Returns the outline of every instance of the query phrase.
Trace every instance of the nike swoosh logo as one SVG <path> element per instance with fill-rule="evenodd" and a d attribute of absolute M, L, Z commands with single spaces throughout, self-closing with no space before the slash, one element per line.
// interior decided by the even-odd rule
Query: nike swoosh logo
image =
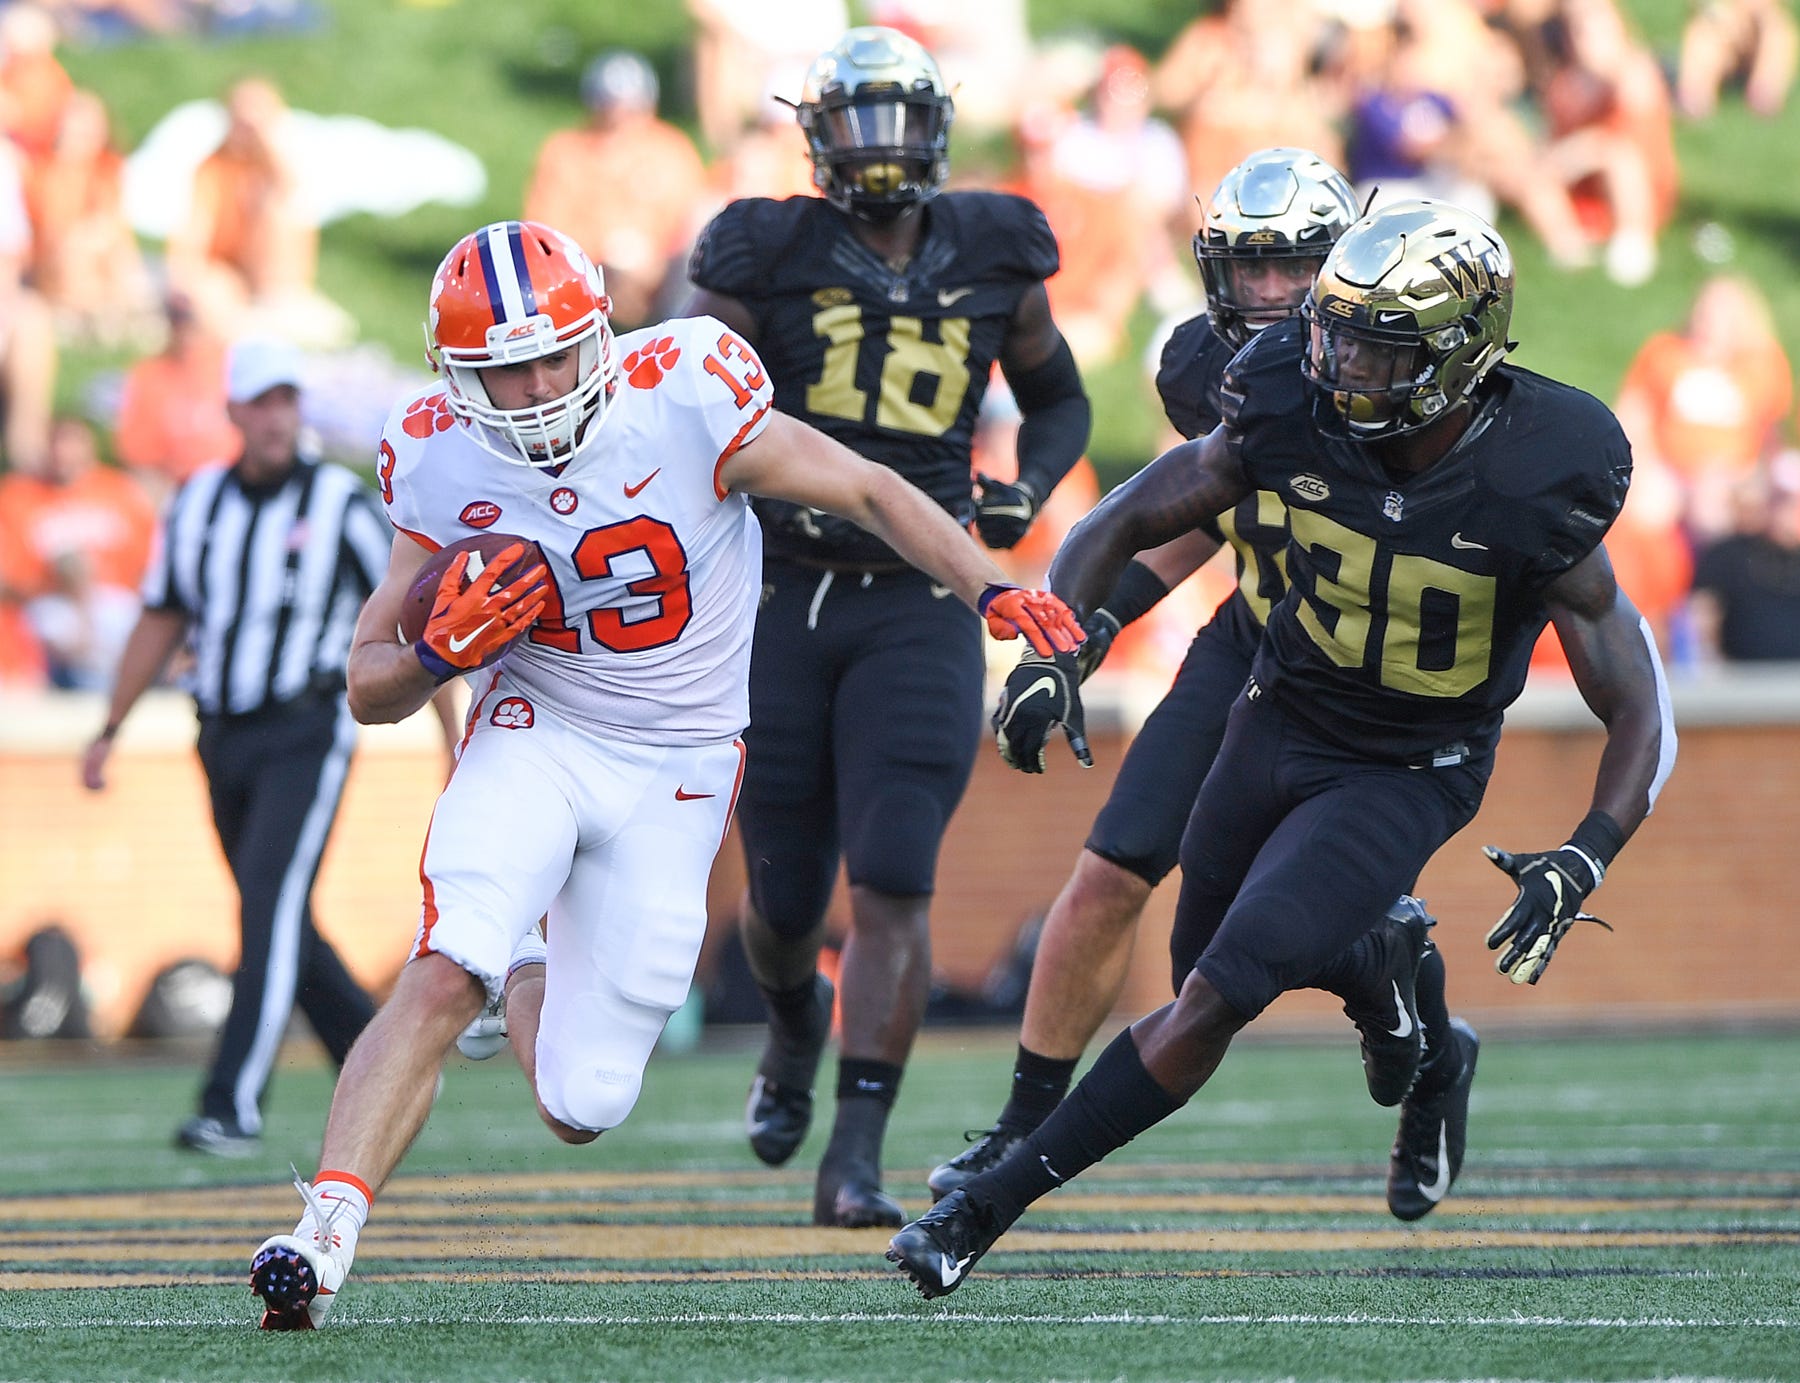
<path fill-rule="evenodd" d="M 636 498 L 648 484 L 660 474 L 660 466 L 635 485 L 625 484 L 623 488 L 625 497 L 632 499 Z"/>
<path fill-rule="evenodd" d="M 1028 503 L 1022 503 L 998 506 L 989 506 L 983 510 L 983 517 L 1015 517 L 1028 520 L 1034 516 L 1034 511 Z"/>
<path fill-rule="evenodd" d="M 1420 1185 L 1420 1192 L 1427 1199 L 1435 1204 L 1440 1201 L 1447 1192 L 1450 1185 L 1450 1173 L 1447 1146 L 1447 1123 L 1440 1120 L 1440 1126 L 1435 1176 L 1433 1182 Z"/>
<path fill-rule="evenodd" d="M 954 290 L 940 289 L 937 295 L 937 300 L 940 306 L 947 308 L 973 292 L 973 288 L 966 287 Z"/>
<path fill-rule="evenodd" d="M 1472 550 L 1488 550 L 1487 545 L 1464 539 L 1459 531 L 1452 534 L 1450 542 L 1453 549 Z"/>
<path fill-rule="evenodd" d="M 1027 700 L 1041 691 L 1054 695 L 1057 689 L 1057 682 L 1049 676 L 1043 676 L 1035 681 L 1014 701 L 1012 709 L 1009 713 L 1008 719 Z"/>
<path fill-rule="evenodd" d="M 676 801 L 688 801 L 713 798 L 716 794 L 707 793 L 691 794 L 686 792 L 683 787 L 678 786 L 674 794 Z"/>
<path fill-rule="evenodd" d="M 946 1254 L 940 1253 L 939 1276 L 942 1285 L 949 1286 L 958 1282 L 972 1255 L 959 1261 Z"/>
<path fill-rule="evenodd" d="M 491 618 L 460 638 L 453 635 L 447 639 L 449 651 L 458 654 L 462 652 L 487 628 L 494 622 Z"/>
<path fill-rule="evenodd" d="M 1391 1036 L 1402 1038 L 1412 1035 L 1414 1029 L 1413 1020 L 1405 1005 L 1396 981 L 1392 983 L 1396 1013 L 1399 1022 L 1397 1027 L 1389 1030 Z"/>

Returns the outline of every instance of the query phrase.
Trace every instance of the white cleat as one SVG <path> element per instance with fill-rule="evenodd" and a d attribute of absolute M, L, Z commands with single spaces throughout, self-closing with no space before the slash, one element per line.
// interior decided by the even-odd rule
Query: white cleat
<path fill-rule="evenodd" d="M 272 1331 L 307 1330 L 322 1327 L 348 1274 L 354 1254 L 355 1234 L 340 1234 L 333 1226 L 341 1205 L 326 1210 L 307 1183 L 296 1175 L 296 1185 L 309 1206 L 295 1232 L 266 1238 L 253 1257 L 250 1274 L 251 1289 L 263 1299 L 265 1309 L 259 1328 Z"/>
<path fill-rule="evenodd" d="M 457 1050 L 468 1059 L 478 1061 L 490 1059 L 507 1045 L 507 1026 L 505 1008 L 505 995 L 503 991 L 496 999 L 484 1008 L 456 1039 Z"/>

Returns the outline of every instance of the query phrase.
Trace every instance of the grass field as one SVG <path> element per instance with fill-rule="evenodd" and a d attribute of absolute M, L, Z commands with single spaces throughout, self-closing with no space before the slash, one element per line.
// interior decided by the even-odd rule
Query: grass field
<path fill-rule="evenodd" d="M 1380 1195 L 1392 1117 L 1367 1102 L 1348 1031 L 1332 1044 L 1245 1040 L 1193 1105 L 1031 1211 L 952 1298 L 927 1304 L 881 1260 L 885 1231 L 814 1230 L 807 1224 L 816 1134 L 788 1170 L 762 1170 L 742 1143 L 738 1114 L 754 1051 L 728 1036 L 653 1063 L 642 1102 L 626 1126 L 587 1149 L 564 1149 L 539 1128 L 510 1058 L 478 1066 L 453 1058 L 432 1124 L 378 1205 L 332 1325 L 317 1336 L 260 1336 L 243 1274 L 251 1248 L 297 1214 L 286 1164 L 311 1174 L 330 1074 L 300 1045 L 279 1074 L 265 1153 L 225 1163 L 176 1153 L 166 1140 L 191 1099 L 197 1054 L 91 1058 L 20 1047 L 0 1052 L 6 1151 L 0 1162 L 0 1379 L 316 1379 L 1800 1379 L 1800 1034 L 1539 1039 L 1489 1034 L 1475 1088 L 1468 1162 L 1453 1198 L 1417 1227 L 1391 1220 Z M 992 1111 L 1011 1053 L 1004 1036 L 932 1033 L 914 1063 L 889 1145 L 889 1183 L 913 1213 L 923 1209 L 922 1173 Z"/>

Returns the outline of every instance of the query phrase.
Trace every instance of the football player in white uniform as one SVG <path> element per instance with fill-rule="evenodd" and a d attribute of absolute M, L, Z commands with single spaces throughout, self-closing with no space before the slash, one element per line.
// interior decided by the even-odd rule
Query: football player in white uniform
<path fill-rule="evenodd" d="M 741 780 L 751 635 L 761 583 L 761 536 L 746 496 L 772 496 L 840 515 L 864 526 L 975 608 L 999 638 L 1023 634 L 1046 654 L 1080 643 L 1074 617 L 1054 596 L 1018 589 L 943 509 L 897 476 L 771 406 L 772 389 L 755 352 L 714 318 L 687 318 L 613 338 L 601 274 L 566 235 L 532 222 L 497 222 L 462 239 L 433 281 L 427 336 L 443 381 L 397 404 L 380 441 L 379 488 L 396 531 L 389 571 L 360 616 L 348 669 L 351 708 L 364 723 L 410 716 L 445 679 L 470 673 L 473 701 L 457 766 L 431 817 L 421 864 L 424 898 L 419 933 L 392 995 L 345 1061 L 299 1225 L 261 1245 L 251 1266 L 267 1329 L 307 1329 L 322 1323 L 348 1270 L 369 1204 L 425 1122 L 442 1060 L 460 1031 L 504 990 L 512 1040 L 547 1125 L 566 1143 L 587 1143 L 628 1115 L 657 1036 L 686 994 L 706 923 L 705 885 Z M 520 571 L 507 553 L 463 588 L 465 558 L 450 563 L 418 641 L 395 639 L 404 600 L 434 550 L 484 529 L 533 540 L 544 557 Z"/>

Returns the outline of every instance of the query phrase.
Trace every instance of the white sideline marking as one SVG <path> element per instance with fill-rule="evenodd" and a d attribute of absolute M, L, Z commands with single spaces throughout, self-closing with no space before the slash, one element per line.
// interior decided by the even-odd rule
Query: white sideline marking
<path fill-rule="evenodd" d="M 737 1324 L 854 1324 L 889 1323 L 959 1325 L 1084 1325 L 1104 1324 L 1193 1326 L 1268 1325 L 1517 1327 L 1532 1328 L 1702 1330 L 1747 1328 L 1797 1329 L 1800 1321 L 1788 1317 L 1724 1318 L 1638 1317 L 1462 1316 L 1458 1317 L 1348 1314 L 1236 1314 L 1182 1315 L 1111 1313 L 1077 1315 L 967 1312 L 947 1308 L 938 1312 L 752 1313 L 680 1313 L 645 1315 L 526 1315 L 360 1316 L 339 1310 L 333 1326 L 431 1326 L 454 1325 L 623 1327 Z M 254 1324 L 250 1313 L 221 1317 L 0 1320 L 0 1331 L 109 1327 L 133 1328 L 216 1327 L 246 1329 Z"/>

